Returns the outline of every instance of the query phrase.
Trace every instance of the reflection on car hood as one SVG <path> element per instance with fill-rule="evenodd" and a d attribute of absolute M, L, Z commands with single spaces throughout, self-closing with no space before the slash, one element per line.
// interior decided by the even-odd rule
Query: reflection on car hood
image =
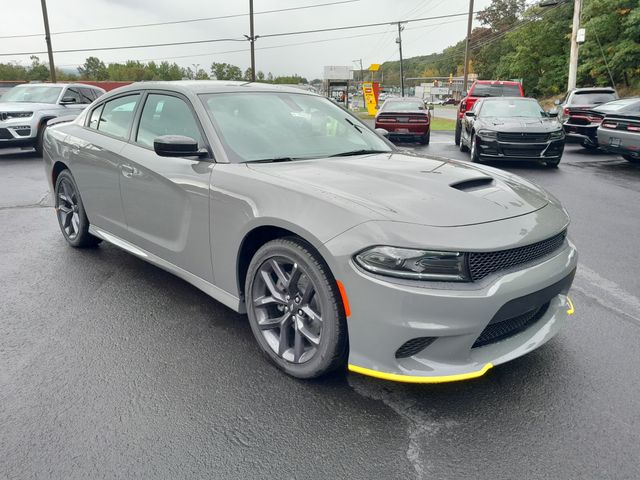
<path fill-rule="evenodd" d="M 518 118 L 510 117 L 489 117 L 480 119 L 476 123 L 476 131 L 480 128 L 485 128 L 502 132 L 519 132 L 540 133 L 553 131 L 561 129 L 561 124 L 554 118 L 526 118 L 522 117 Z"/>
<path fill-rule="evenodd" d="M 20 112 L 23 111 L 32 111 L 45 110 L 55 108 L 59 108 L 57 104 L 38 103 L 26 102 L 4 102 L 0 101 L 0 111 Z"/>
<path fill-rule="evenodd" d="M 309 195 L 326 197 L 330 196 L 343 203 L 347 201 L 366 207 L 374 213 L 373 218 L 435 226 L 460 226 L 489 222 L 524 215 L 544 207 L 549 200 L 545 192 L 529 182 L 502 171 L 488 167 L 445 159 L 429 158 L 397 153 L 341 158 L 336 158 L 264 164 L 249 164 L 249 168 L 264 174 L 277 177 L 279 183 L 304 189 Z"/>

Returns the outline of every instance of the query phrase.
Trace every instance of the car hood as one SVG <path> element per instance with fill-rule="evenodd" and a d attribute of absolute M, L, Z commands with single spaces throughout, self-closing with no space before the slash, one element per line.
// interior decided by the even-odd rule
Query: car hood
<path fill-rule="evenodd" d="M 306 193 L 325 199 L 330 196 L 334 201 L 355 203 L 372 211 L 372 219 L 380 219 L 434 226 L 447 227 L 479 224 L 524 215 L 544 207 L 549 201 L 547 194 L 536 186 L 513 175 L 492 168 L 440 158 L 429 158 L 397 153 L 352 157 L 319 159 L 282 163 L 248 164 L 252 170 L 277 178 L 278 183 L 291 188 L 303 189 Z"/>
<path fill-rule="evenodd" d="M 59 107 L 55 104 L 40 103 L 24 102 L 4 102 L 0 101 L 0 111 L 20 112 L 27 111 L 31 111 L 48 110 Z"/>
<path fill-rule="evenodd" d="M 537 133 L 555 131 L 560 129 L 561 125 L 556 118 L 541 118 L 537 119 L 531 118 L 495 117 L 481 119 L 481 128 L 486 128 L 502 132 L 520 132 Z"/>

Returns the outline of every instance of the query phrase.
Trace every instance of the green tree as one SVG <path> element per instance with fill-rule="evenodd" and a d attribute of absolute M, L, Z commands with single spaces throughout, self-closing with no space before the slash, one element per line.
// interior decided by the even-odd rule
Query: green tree
<path fill-rule="evenodd" d="M 32 63 L 30 67 L 27 72 L 27 79 L 33 81 L 45 81 L 50 78 L 50 74 L 48 66 L 40 63 L 39 57 L 32 55 L 30 59 Z"/>
<path fill-rule="evenodd" d="M 109 74 L 106 67 L 104 63 L 96 57 L 91 56 L 91 57 L 86 58 L 85 63 L 77 69 L 79 74 L 82 79 L 91 80 L 105 80 L 109 78 Z"/>
<path fill-rule="evenodd" d="M 258 70 L 256 74 L 257 81 L 264 81 L 265 79 L 265 75 L 263 71 Z"/>

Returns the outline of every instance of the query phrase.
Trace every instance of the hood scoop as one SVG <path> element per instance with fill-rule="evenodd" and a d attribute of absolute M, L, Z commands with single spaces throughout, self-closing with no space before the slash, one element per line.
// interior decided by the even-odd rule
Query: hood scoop
<path fill-rule="evenodd" d="M 486 176 L 487 177 L 480 177 L 468 179 L 450 184 L 450 188 L 451 187 L 460 191 L 473 191 L 482 189 L 490 187 L 494 185 L 494 179 L 490 177 Z"/>

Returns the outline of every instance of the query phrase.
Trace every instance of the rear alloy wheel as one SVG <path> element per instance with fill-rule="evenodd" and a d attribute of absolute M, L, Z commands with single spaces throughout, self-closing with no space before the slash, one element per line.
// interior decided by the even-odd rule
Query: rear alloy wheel
<path fill-rule="evenodd" d="M 592 150 L 594 151 L 598 149 L 598 144 L 593 142 L 589 140 L 584 140 L 581 142 L 581 146 L 586 149 L 588 150 Z"/>
<path fill-rule="evenodd" d="M 460 152 L 464 152 L 463 153 L 468 151 L 468 147 L 465 145 L 464 140 L 461 136 L 459 144 L 459 148 Z"/>
<path fill-rule="evenodd" d="M 630 155 L 622 155 L 623 158 L 628 161 L 634 163 L 640 163 L 640 157 L 634 157 Z"/>
<path fill-rule="evenodd" d="M 454 139 L 455 143 L 456 146 L 460 145 L 461 141 L 461 132 L 462 128 L 461 123 L 458 119 L 456 122 L 455 131 L 455 135 Z"/>
<path fill-rule="evenodd" d="M 62 233 L 65 239 L 71 246 L 79 248 L 95 246 L 101 242 L 102 240 L 92 235 L 88 232 L 89 224 L 80 195 L 72 175 L 68 170 L 63 170 L 59 175 L 56 181 L 55 188 L 55 208 L 59 225 Z"/>
<path fill-rule="evenodd" d="M 345 316 L 336 283 L 324 262 L 310 246 L 295 238 L 285 238 L 271 241 L 260 248 L 253 258 L 249 267 L 245 289 L 245 298 L 250 325 L 257 341 L 264 353 L 280 368 L 292 376 L 300 378 L 314 378 L 345 365 L 347 352 L 347 337 Z"/>

